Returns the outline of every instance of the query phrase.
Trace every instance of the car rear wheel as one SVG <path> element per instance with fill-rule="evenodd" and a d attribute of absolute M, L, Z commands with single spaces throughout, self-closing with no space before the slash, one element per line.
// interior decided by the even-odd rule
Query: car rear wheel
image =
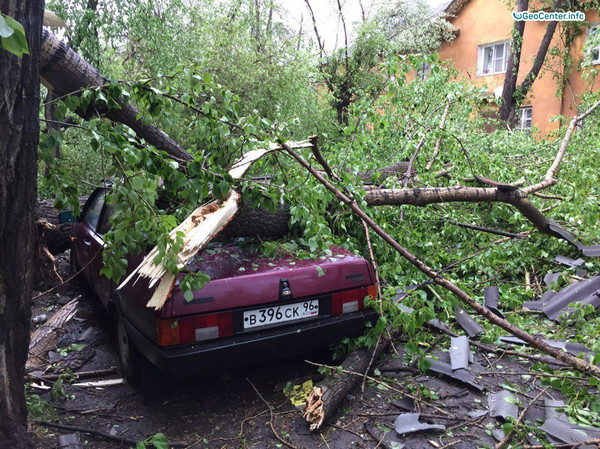
<path fill-rule="evenodd" d="M 116 334 L 120 368 L 125 379 L 131 383 L 135 383 L 139 378 L 140 369 L 138 363 L 138 357 L 136 353 L 136 350 L 129 336 L 125 327 L 124 321 L 120 313 L 117 313 Z"/>

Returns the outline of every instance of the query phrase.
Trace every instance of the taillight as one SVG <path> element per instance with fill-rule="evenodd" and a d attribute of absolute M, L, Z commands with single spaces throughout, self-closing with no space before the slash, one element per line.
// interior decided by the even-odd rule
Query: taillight
<path fill-rule="evenodd" d="M 332 315 L 339 315 L 359 311 L 364 309 L 365 297 L 370 296 L 373 300 L 377 294 L 377 285 L 372 285 L 364 288 L 337 293 L 332 294 Z"/>
<path fill-rule="evenodd" d="M 156 319 L 156 327 L 157 343 L 162 346 L 166 346 L 210 340 L 233 335 L 232 312 L 219 313 L 173 319 Z"/>

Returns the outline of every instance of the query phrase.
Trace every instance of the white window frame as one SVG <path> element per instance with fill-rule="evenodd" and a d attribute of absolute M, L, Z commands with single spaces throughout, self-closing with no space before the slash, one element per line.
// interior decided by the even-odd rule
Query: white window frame
<path fill-rule="evenodd" d="M 588 48 L 587 52 L 590 57 L 591 63 L 595 65 L 600 64 L 600 44 L 599 46 Z M 588 40 L 595 31 L 600 33 L 600 23 L 593 23 L 588 26 L 586 36 Z M 594 52 L 597 52 L 597 56 L 594 60 L 593 55 Z"/>
<path fill-rule="evenodd" d="M 518 131 L 526 132 L 528 133 L 531 131 L 533 115 L 531 106 L 527 106 L 519 108 L 519 118 L 517 128 Z M 530 118 L 526 118 L 528 110 L 530 112 L 529 117 Z M 528 127 L 527 125 L 526 121 L 529 121 Z"/>
<path fill-rule="evenodd" d="M 507 68 L 508 58 L 510 54 L 510 39 L 507 39 L 499 41 L 483 44 L 478 46 L 477 65 L 477 76 L 487 76 L 505 73 Z M 504 54 L 502 60 L 502 71 L 491 71 L 484 74 L 484 68 L 485 50 L 491 47 L 494 51 L 492 60 L 494 61 L 498 59 L 495 52 L 495 47 L 500 44 L 504 44 Z M 492 68 L 494 65 L 492 63 Z"/>

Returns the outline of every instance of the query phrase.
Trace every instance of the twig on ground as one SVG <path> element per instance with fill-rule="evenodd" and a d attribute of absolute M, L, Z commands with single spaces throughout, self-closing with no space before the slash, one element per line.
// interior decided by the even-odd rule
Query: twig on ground
<path fill-rule="evenodd" d="M 269 420 L 271 430 L 275 437 L 282 443 L 288 447 L 292 449 L 298 449 L 294 445 L 289 442 L 281 437 L 275 428 L 274 421 L 274 415 L 272 406 L 270 404 L 262 395 L 252 382 L 246 377 L 247 382 L 251 385 L 254 390 L 267 407 L 270 415 L 270 422 Z"/>
<path fill-rule="evenodd" d="M 56 423 L 45 421 L 35 421 L 36 424 L 43 426 L 55 428 L 63 430 L 76 431 L 93 435 L 106 440 L 118 442 L 118 443 L 136 446 L 139 441 L 131 439 L 125 437 L 115 436 L 108 433 L 93 429 L 70 425 Z M 181 441 L 177 441 L 175 442 L 168 442 L 166 443 L 168 447 L 187 447 L 189 443 Z"/>

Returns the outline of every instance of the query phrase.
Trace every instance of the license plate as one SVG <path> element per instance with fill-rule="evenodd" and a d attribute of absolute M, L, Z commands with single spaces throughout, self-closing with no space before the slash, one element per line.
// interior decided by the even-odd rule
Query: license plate
<path fill-rule="evenodd" d="M 244 329 L 268 325 L 318 316 L 319 305 L 318 300 L 310 300 L 302 302 L 248 311 L 244 312 Z"/>

